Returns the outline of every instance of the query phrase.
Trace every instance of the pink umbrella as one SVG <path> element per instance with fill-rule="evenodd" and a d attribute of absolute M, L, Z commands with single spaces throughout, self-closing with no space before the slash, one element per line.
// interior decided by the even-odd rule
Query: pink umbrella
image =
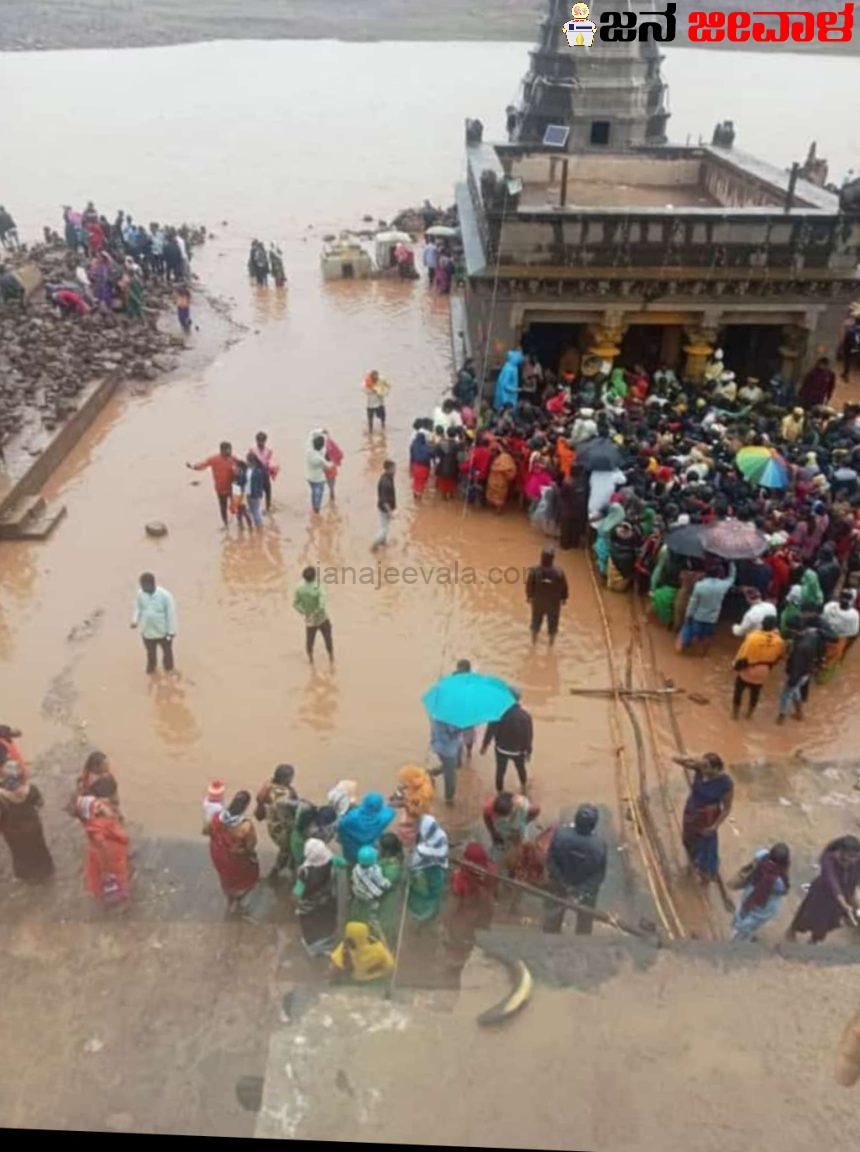
<path fill-rule="evenodd" d="M 737 560 L 753 558 L 761 555 L 770 547 L 767 538 L 755 524 L 730 518 L 705 526 L 701 531 L 700 540 L 705 551 L 728 560 Z"/>

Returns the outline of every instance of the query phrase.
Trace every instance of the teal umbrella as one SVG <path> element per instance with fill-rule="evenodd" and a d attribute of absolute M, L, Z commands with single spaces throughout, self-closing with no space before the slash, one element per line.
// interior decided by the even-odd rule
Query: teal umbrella
<path fill-rule="evenodd" d="M 453 673 L 441 679 L 422 696 L 422 701 L 430 718 L 460 728 L 465 728 L 498 720 L 516 701 L 516 697 L 510 687 L 501 679 L 475 673 Z"/>

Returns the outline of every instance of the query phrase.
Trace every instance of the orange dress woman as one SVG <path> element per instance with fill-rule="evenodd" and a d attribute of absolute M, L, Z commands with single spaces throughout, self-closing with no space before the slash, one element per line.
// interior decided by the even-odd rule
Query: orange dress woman
<path fill-rule="evenodd" d="M 91 785 L 89 794 L 77 797 L 74 806 L 75 814 L 83 826 L 86 839 L 86 853 L 84 879 L 86 889 L 101 906 L 108 908 L 126 907 L 130 897 L 129 840 L 117 802 L 117 786 L 112 776 L 105 775 Z"/>
<path fill-rule="evenodd" d="M 414 846 L 417 834 L 417 824 L 421 817 L 432 812 L 435 798 L 435 792 L 431 775 L 423 768 L 416 765 L 406 765 L 399 771 L 397 797 L 402 810 L 401 815 L 395 830 L 398 837 L 406 847 Z"/>

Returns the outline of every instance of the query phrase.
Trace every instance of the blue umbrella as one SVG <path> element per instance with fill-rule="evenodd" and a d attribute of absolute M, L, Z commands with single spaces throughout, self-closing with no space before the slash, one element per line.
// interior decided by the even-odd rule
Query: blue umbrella
<path fill-rule="evenodd" d="M 459 728 L 468 728 L 472 726 L 497 720 L 517 701 L 510 687 L 501 679 L 475 673 L 453 673 L 441 679 L 422 696 L 422 701 L 431 719 L 440 721 Z"/>

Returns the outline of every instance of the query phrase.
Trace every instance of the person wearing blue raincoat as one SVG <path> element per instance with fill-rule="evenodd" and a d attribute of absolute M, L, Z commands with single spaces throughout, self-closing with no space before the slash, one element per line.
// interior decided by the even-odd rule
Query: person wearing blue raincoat
<path fill-rule="evenodd" d="M 494 395 L 494 408 L 498 410 L 505 406 L 516 406 L 518 400 L 520 367 L 524 361 L 524 354 L 518 350 L 510 350 L 507 354 L 506 362 L 500 371 L 497 379 Z"/>

